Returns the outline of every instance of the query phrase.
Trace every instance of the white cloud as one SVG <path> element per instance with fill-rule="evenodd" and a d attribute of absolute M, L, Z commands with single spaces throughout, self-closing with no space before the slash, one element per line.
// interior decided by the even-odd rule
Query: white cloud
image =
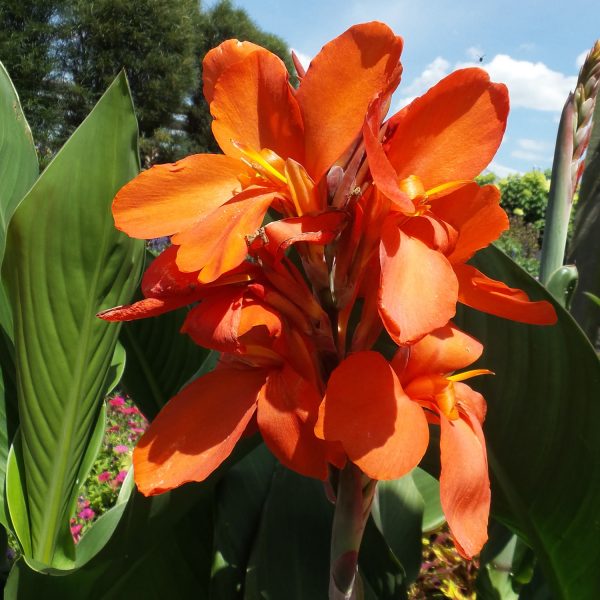
<path fill-rule="evenodd" d="M 293 48 L 290 48 L 290 51 L 294 53 L 299 60 L 304 69 L 307 70 L 309 66 L 312 59 L 312 57 Z"/>
<path fill-rule="evenodd" d="M 467 56 L 473 61 L 477 61 L 484 56 L 484 52 L 481 48 L 476 46 L 471 46 L 473 47 L 469 47 L 466 51 Z"/>
<path fill-rule="evenodd" d="M 576 82 L 576 76 L 568 76 L 552 70 L 543 63 L 517 60 L 507 55 L 496 55 L 496 56 L 483 67 L 494 81 L 505 83 L 509 89 L 511 106 L 527 108 L 544 111 L 561 111 L 563 106 L 570 91 L 574 89 Z"/>
<path fill-rule="evenodd" d="M 517 148 L 511 152 L 511 156 L 514 158 L 525 160 L 536 163 L 542 163 L 552 162 L 552 146 L 546 142 L 527 138 L 522 138 L 517 140 Z"/>
<path fill-rule="evenodd" d="M 575 63 L 577 69 L 580 69 L 584 62 L 589 50 L 585 50 L 579 54 L 576 58 Z"/>
<path fill-rule="evenodd" d="M 505 83 L 509 90 L 511 106 L 543 111 L 561 111 L 569 92 L 575 88 L 576 76 L 569 76 L 551 69 L 542 62 L 533 62 L 515 59 L 507 55 L 500 54 L 481 64 L 477 62 L 459 62 L 452 67 L 450 62 L 442 57 L 438 57 L 426 67 L 424 71 L 408 85 L 400 88 L 401 98 L 398 104 L 399 109 L 415 97 L 420 95 L 448 74 L 453 69 L 476 66 L 486 69 L 493 81 Z M 480 50 L 473 47 L 466 51 L 470 53 Z"/>
<path fill-rule="evenodd" d="M 451 67 L 451 63 L 442 57 L 436 57 L 425 69 L 425 70 L 408 85 L 401 85 L 399 91 L 402 95 L 392 112 L 396 112 L 413 101 L 416 97 L 421 95 L 445 76 L 449 74 Z"/>
<path fill-rule="evenodd" d="M 494 161 L 492 161 L 486 170 L 486 172 L 491 172 L 495 174 L 500 178 L 504 178 L 511 174 L 522 174 L 522 172 L 515 169 L 498 163 Z"/>

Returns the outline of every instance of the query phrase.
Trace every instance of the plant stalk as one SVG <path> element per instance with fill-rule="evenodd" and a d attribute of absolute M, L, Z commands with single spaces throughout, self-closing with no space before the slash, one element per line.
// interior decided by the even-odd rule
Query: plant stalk
<path fill-rule="evenodd" d="M 370 513 L 377 482 L 364 475 L 359 468 L 349 461 L 339 474 L 331 544 L 331 559 L 329 596 L 330 600 L 359 600 L 361 596 L 360 591 L 362 587 L 358 577 L 358 558 L 360 546 L 367 520 Z"/>

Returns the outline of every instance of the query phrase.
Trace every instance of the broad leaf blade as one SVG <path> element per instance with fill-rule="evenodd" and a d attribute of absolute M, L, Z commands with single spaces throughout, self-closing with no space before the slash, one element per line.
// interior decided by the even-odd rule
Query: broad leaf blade
<path fill-rule="evenodd" d="M 485 349 L 481 364 L 495 372 L 497 376 L 472 380 L 487 399 L 488 409 L 485 427 L 490 467 L 493 475 L 493 511 L 499 519 L 524 536 L 536 553 L 546 578 L 560 599 L 594 600 L 600 587 L 597 552 L 600 523 L 597 517 L 600 500 L 600 438 L 597 425 L 600 421 L 600 364 L 593 348 L 567 312 L 557 305 L 559 323 L 550 327 L 536 327 L 515 323 L 470 310 L 463 310 L 458 324 L 482 341 Z M 476 256 L 475 265 L 488 275 L 525 290 L 533 297 L 550 299 L 550 295 L 535 281 L 498 250 L 490 248 Z"/>
<path fill-rule="evenodd" d="M 38 176 L 38 161 L 30 129 L 22 111 L 17 93 L 4 66 L 0 62 L 0 265 L 4 254 L 7 227 L 11 217 L 17 205 Z M 12 345 L 12 316 L 4 288 L 0 281 L 0 364 L 2 371 L 2 388 L 0 392 L 0 522 L 7 527 L 8 519 L 4 512 L 4 498 L 6 462 L 9 450 L 18 422 L 14 400 L 14 349 Z"/>
<path fill-rule="evenodd" d="M 0 264 L 4 253 L 8 224 L 17 205 L 35 181 L 38 175 L 38 162 L 30 128 L 23 114 L 17 93 L 4 66 L 0 62 Z"/>
<path fill-rule="evenodd" d="M 215 513 L 214 518 L 215 524 L 213 550 L 214 554 L 211 577 L 210 597 L 221 600 L 240 598 L 240 590 L 243 589 L 246 570 L 254 539 L 259 525 L 264 504 L 268 495 L 274 470 L 277 462 L 265 446 L 262 444 L 231 469 L 219 484 L 216 492 Z"/>
<path fill-rule="evenodd" d="M 121 74 L 41 176 L 17 209 L 9 227 L 4 271 L 14 315 L 19 409 L 21 425 L 24 472 L 31 531 L 33 561 L 58 568 L 70 568 L 74 558 L 72 541 L 62 543 L 69 518 L 68 509 L 77 486 L 76 479 L 99 410 L 101 397 L 120 328 L 95 318 L 97 311 L 128 302 L 137 283 L 144 246 L 115 230 L 110 212 L 111 200 L 117 190 L 138 172 L 137 127 L 126 78 Z"/>
<path fill-rule="evenodd" d="M 273 600 L 304 600 L 308 598 L 326 598 L 329 578 L 329 544 L 333 513 L 333 509 L 326 499 L 322 482 L 303 477 L 278 465 L 275 470 L 269 495 L 264 507 L 261 522 L 247 569 L 244 596 L 246 600 L 269 598 Z"/>

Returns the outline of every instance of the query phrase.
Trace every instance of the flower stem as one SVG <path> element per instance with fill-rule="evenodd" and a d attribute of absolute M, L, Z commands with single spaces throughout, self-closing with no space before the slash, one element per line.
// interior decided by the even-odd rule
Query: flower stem
<path fill-rule="evenodd" d="M 370 513 L 377 482 L 367 477 L 353 464 L 349 462 L 339 474 L 339 478 L 333 524 L 331 547 L 331 562 L 329 594 L 330 600 L 358 600 L 360 585 L 357 581 L 359 550 L 366 522 Z"/>

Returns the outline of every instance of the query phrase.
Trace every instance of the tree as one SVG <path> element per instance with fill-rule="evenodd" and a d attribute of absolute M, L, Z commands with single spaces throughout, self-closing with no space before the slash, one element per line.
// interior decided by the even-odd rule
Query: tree
<path fill-rule="evenodd" d="M 72 83 L 70 90 L 65 135 L 81 122 L 118 72 L 124 67 L 129 80 L 139 122 L 140 131 L 147 152 L 154 146 L 163 143 L 164 131 L 176 127 L 176 116 L 182 112 L 184 100 L 194 85 L 195 75 L 194 61 L 193 22 L 198 12 L 197 0 L 181 0 L 174 2 L 163 0 L 140 0 L 133 2 L 126 0 L 70 0 L 63 16 L 63 39 L 60 51 L 63 72 L 67 73 Z"/>
<path fill-rule="evenodd" d="M 57 40 L 58 34 L 58 17 L 64 4 L 63 0 L 50 2 L 46 0 L 3 0 L 0 4 L 0 59 L 8 71 L 19 94 L 24 112 L 32 129 L 38 150 L 42 158 L 50 151 L 57 128 L 64 112 L 62 101 L 63 80 L 58 74 Z"/>
<path fill-rule="evenodd" d="M 253 22 L 245 11 L 234 7 L 231 0 L 220 0 L 216 5 L 206 12 L 200 12 L 196 21 L 196 46 L 195 50 L 201 76 L 201 66 L 202 60 L 207 52 L 225 40 L 235 38 L 241 41 L 250 41 L 266 48 L 281 58 L 286 65 L 288 72 L 295 73 L 289 48 L 285 42 L 276 35 L 265 33 Z M 191 102 L 186 113 L 186 121 L 185 128 L 189 137 L 189 152 L 218 152 L 219 149 L 212 135 L 210 126 L 212 119 L 202 91 L 202 81 L 200 76 L 198 84 L 194 90 L 191 98 Z M 291 83 L 297 83 L 294 76 Z"/>

